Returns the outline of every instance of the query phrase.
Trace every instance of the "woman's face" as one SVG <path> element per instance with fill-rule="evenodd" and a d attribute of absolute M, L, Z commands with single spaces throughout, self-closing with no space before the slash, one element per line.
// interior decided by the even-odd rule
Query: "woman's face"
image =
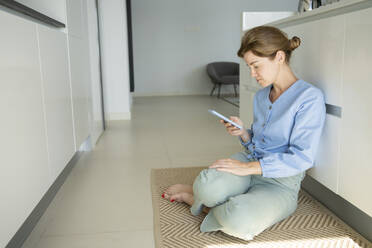
<path fill-rule="evenodd" d="M 251 77 L 255 78 L 258 83 L 259 84 L 263 87 L 265 87 L 275 82 L 278 76 L 280 63 L 276 55 L 275 59 L 271 59 L 267 57 L 260 57 L 255 55 L 250 51 L 249 51 L 245 53 L 243 58 L 247 65 L 250 69 L 251 75 Z"/>

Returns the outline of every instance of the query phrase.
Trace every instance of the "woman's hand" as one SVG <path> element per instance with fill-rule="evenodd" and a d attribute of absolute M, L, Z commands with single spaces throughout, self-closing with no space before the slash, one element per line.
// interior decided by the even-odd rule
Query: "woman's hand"
<path fill-rule="evenodd" d="M 250 138 L 248 133 L 246 129 L 240 129 L 232 125 L 231 123 L 227 122 L 225 123 L 224 119 L 219 121 L 225 126 L 228 133 L 233 136 L 240 136 L 245 142 L 249 140 Z M 242 120 L 235 116 L 230 116 L 230 120 L 231 120 L 239 125 L 243 127 L 244 126 Z"/>
<path fill-rule="evenodd" d="M 250 162 L 242 162 L 238 160 L 232 159 L 220 159 L 213 163 L 209 168 L 214 168 L 218 170 L 219 171 L 223 171 L 231 173 L 235 175 L 244 176 L 255 174 L 261 175 L 262 173 L 261 167 L 259 162 L 258 161 Z"/>

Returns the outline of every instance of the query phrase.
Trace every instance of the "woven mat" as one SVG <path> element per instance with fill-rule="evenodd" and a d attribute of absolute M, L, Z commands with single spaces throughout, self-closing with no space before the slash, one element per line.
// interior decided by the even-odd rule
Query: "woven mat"
<path fill-rule="evenodd" d="M 372 247 L 372 244 L 357 233 L 343 222 L 317 201 L 304 191 L 300 191 L 298 203 L 298 207 L 294 214 L 282 221 L 270 227 L 250 241 L 246 241 L 228 235 L 220 231 L 215 232 L 201 233 L 199 227 L 206 214 L 204 213 L 198 216 L 191 215 L 188 204 L 182 203 L 170 202 L 160 197 L 162 193 L 169 186 L 177 183 L 188 184 L 192 184 L 195 178 L 204 167 L 188 167 L 186 168 L 177 168 L 155 169 L 151 170 L 151 181 L 152 199 L 154 214 L 154 235 L 156 248 L 177 248 L 186 247 L 225 248 L 229 247 L 238 248 L 263 248 L 270 247 L 274 248 L 289 247 L 328 247 L 326 248 L 341 247 L 353 248 L 360 247 Z"/>

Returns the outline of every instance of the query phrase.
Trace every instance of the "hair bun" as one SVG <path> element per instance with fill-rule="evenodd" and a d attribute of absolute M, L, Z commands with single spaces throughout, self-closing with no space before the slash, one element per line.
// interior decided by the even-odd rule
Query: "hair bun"
<path fill-rule="evenodd" d="M 292 51 L 296 49 L 296 48 L 300 46 L 301 42 L 301 39 L 299 37 L 295 36 L 293 37 L 291 37 L 293 38 L 289 40 L 290 44 L 290 50 Z"/>

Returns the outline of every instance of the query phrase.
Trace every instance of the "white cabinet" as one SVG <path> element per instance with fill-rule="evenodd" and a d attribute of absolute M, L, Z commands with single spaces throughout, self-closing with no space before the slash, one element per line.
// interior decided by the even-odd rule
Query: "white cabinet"
<path fill-rule="evenodd" d="M 301 38 L 301 44 L 293 53 L 291 60 L 291 66 L 296 76 L 308 82 L 321 89 L 325 96 L 326 103 L 342 107 L 341 100 L 342 94 L 342 79 L 343 55 L 345 31 L 344 28 L 344 16 L 342 15 L 288 27 L 283 29 L 290 37 L 297 36 Z M 340 132 L 341 119 L 327 114 L 325 125 L 318 149 L 318 151 L 314 166 L 307 173 L 325 186 L 337 193 L 338 192 L 340 144 L 340 140 L 339 136 Z"/>
<path fill-rule="evenodd" d="M 68 35 L 68 42 L 70 58 L 70 67 L 73 113 L 76 149 L 78 149 L 81 145 L 89 136 L 91 129 L 92 116 L 91 81 L 90 72 L 89 49 L 87 26 L 87 6 L 85 1 L 81 0 L 67 0 L 67 13 Z"/>
<path fill-rule="evenodd" d="M 342 107 L 342 117 L 327 115 L 326 121 L 314 167 L 308 171 L 309 175 L 372 217 L 372 197 L 369 197 L 372 186 L 372 168 L 369 154 L 372 149 L 372 132 L 370 128 L 372 121 L 372 111 L 370 107 L 370 98 L 372 90 L 371 77 L 370 73 L 372 52 L 371 46 L 372 42 L 372 8 L 360 10 L 349 13 L 291 26 L 289 21 L 283 30 L 288 33 L 291 38 L 294 34 L 302 39 L 302 45 L 296 50 L 291 64 L 297 76 L 313 84 L 324 91 L 326 99 L 326 103 Z"/>
<path fill-rule="evenodd" d="M 301 38 L 301 44 L 297 49 L 293 51 L 293 56 L 291 59 L 291 65 L 296 75 L 323 90 L 325 97 L 326 103 L 341 106 L 342 74 L 344 41 L 345 37 L 344 22 L 344 16 L 341 15 L 289 27 L 283 29 L 290 38 L 297 36 Z"/>
<path fill-rule="evenodd" d="M 372 87 L 371 77 L 372 59 L 372 51 L 371 47 L 372 41 L 372 8 L 363 10 L 345 15 L 346 23 L 345 57 L 343 69 L 344 81 L 342 93 L 342 102 L 343 108 L 342 125 L 340 135 L 341 144 L 340 163 L 340 173 L 339 194 L 368 214 L 372 217 L 372 199 L 371 195 L 372 183 L 372 164 L 371 160 L 372 142 L 372 132 L 371 128 L 372 120 L 371 97 Z"/>
<path fill-rule="evenodd" d="M 294 35 L 300 37 L 302 42 L 292 55 L 291 66 L 297 76 L 321 89 L 324 93 L 327 104 L 334 105 L 342 109 L 341 116 L 327 114 L 324 128 L 315 162 L 315 166 L 307 171 L 310 176 L 366 213 L 372 216 L 372 197 L 369 197 L 372 186 L 372 168 L 369 155 L 372 150 L 372 132 L 370 128 L 372 121 L 372 111 L 370 107 L 370 100 L 372 88 L 370 69 L 372 68 L 372 51 L 371 47 L 372 41 L 372 7 L 348 13 L 306 22 L 297 17 L 271 24 L 283 26 L 282 30 L 286 32 L 291 39 Z M 243 60 L 240 67 L 241 71 L 241 114 L 243 121 L 252 121 L 252 116 L 248 108 L 252 108 L 252 102 L 255 89 L 253 82 L 248 79 L 248 71 Z"/>
<path fill-rule="evenodd" d="M 336 193 L 338 192 L 339 182 L 339 165 L 340 147 L 341 143 L 340 138 L 340 131 L 341 121 L 339 117 L 333 116 L 327 114 L 323 131 L 321 139 L 319 144 L 318 149 L 317 155 L 313 167 L 307 171 L 308 176 L 309 175 L 325 186 L 331 190 Z"/>
<path fill-rule="evenodd" d="M 16 232 L 34 208 L 48 188 L 50 174 L 48 165 L 47 144 L 42 96 L 42 81 L 40 69 L 36 24 L 29 22 L 5 12 L 0 11 L 0 28 L 1 32 L 0 47 L 0 101 L 1 123 L 0 135 L 1 139 L 0 146 L 1 155 L 0 162 L 1 166 L 0 181 L 0 247 L 4 247 Z"/>
<path fill-rule="evenodd" d="M 72 157 L 75 151 L 72 114 L 71 93 L 69 75 L 69 70 L 67 44 L 67 36 L 65 33 L 39 25 L 38 29 L 40 53 L 41 67 L 43 82 L 44 102 L 46 119 L 49 156 L 49 160 L 51 169 L 51 183 L 54 181 Z"/>
<path fill-rule="evenodd" d="M 92 124 L 88 122 L 91 111 L 90 67 L 89 62 L 87 33 L 86 28 L 87 6 L 78 1 L 70 0 L 68 20 L 71 28 L 69 36 L 63 30 L 51 28 L 0 10 L 0 29 L 2 35 L 0 41 L 0 108 L 2 119 L 0 134 L 2 139 L 0 146 L 1 155 L 0 192 L 0 247 L 5 247 L 40 201 L 55 180 L 68 163 L 79 146 L 83 143 L 90 133 Z M 39 6 L 47 3 L 43 0 Z"/>
<path fill-rule="evenodd" d="M 80 145 L 86 140 L 89 135 L 90 128 L 89 119 L 89 114 L 90 108 L 88 104 L 88 97 L 90 93 L 88 89 L 89 88 L 88 73 L 87 48 L 84 40 L 77 38 L 73 36 L 69 36 L 70 67 L 71 73 L 71 84 L 73 104 L 73 113 L 74 123 L 75 137 L 76 149 L 79 149 Z"/>
<path fill-rule="evenodd" d="M 370 73 L 372 52 L 370 44 L 372 43 L 372 35 L 369 31 L 372 27 L 372 8 L 323 19 L 289 27 L 283 29 L 291 36 L 296 35 L 302 38 L 302 44 L 294 53 L 292 64 L 295 72 L 298 76 L 322 89 L 325 94 L 326 103 L 342 107 L 342 118 L 327 115 L 326 123 L 320 143 L 318 153 L 314 167 L 308 171 L 309 175 L 345 199 L 349 201 L 366 213 L 372 216 L 372 198 L 367 196 L 372 185 L 372 167 L 370 161 L 369 153 L 372 149 L 372 133 L 369 126 L 372 121 L 372 112 L 369 107 L 369 99 L 372 88 Z"/>

